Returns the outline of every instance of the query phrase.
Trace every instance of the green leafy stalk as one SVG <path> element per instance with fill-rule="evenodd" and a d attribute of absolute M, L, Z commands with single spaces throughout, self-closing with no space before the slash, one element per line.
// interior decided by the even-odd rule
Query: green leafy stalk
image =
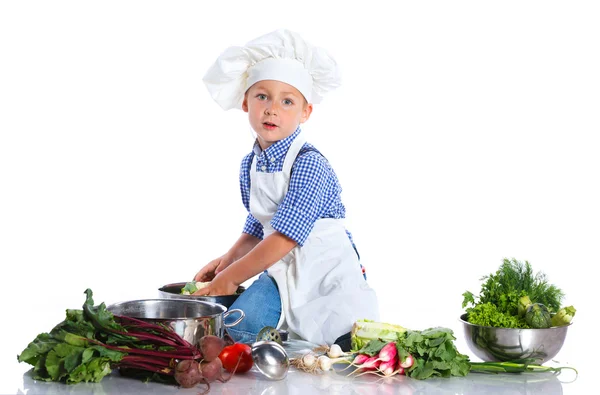
<path fill-rule="evenodd" d="M 33 378 L 37 380 L 50 381 L 61 381 L 69 384 L 81 382 L 98 382 L 115 368 L 122 367 L 149 372 L 149 377 L 155 377 L 159 374 L 174 375 L 174 360 L 179 359 L 200 359 L 201 355 L 199 350 L 184 340 L 169 328 L 126 317 L 116 317 L 106 309 L 104 303 L 94 306 L 91 290 L 87 289 L 86 300 L 81 310 L 67 310 L 66 318 L 48 333 L 41 333 L 17 356 L 18 362 L 25 362 L 33 366 Z"/>
<path fill-rule="evenodd" d="M 414 357 L 414 364 L 404 373 L 409 377 L 420 380 L 435 377 L 466 376 L 469 371 L 469 360 L 467 356 L 460 353 L 456 348 L 454 342 L 455 338 L 451 329 L 440 327 L 436 327 L 420 331 L 408 331 L 406 337 L 398 340 L 397 349 L 403 349 Z"/>
<path fill-rule="evenodd" d="M 530 363 L 535 359 L 528 359 L 524 360 L 520 360 L 501 362 L 470 362 L 470 372 L 489 373 L 516 373 L 531 372 L 535 373 L 548 372 L 560 372 L 565 369 L 569 369 L 574 371 L 578 374 L 577 370 L 572 367 L 551 367 Z"/>

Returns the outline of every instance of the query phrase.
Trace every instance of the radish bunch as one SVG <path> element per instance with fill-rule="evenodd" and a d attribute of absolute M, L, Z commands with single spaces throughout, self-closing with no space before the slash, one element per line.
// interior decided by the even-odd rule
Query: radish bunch
<path fill-rule="evenodd" d="M 389 342 L 383 347 L 382 347 L 378 354 L 371 356 L 367 354 L 357 354 L 350 365 L 358 368 L 350 374 L 355 374 L 360 375 L 368 373 L 386 377 L 392 376 L 396 374 L 405 374 L 405 370 L 410 368 L 413 364 L 415 359 L 408 353 L 403 359 L 398 353 L 395 342 Z"/>
<path fill-rule="evenodd" d="M 350 367 L 357 368 L 349 375 L 375 374 L 384 377 L 388 377 L 397 374 L 402 374 L 414 364 L 414 358 L 408 353 L 402 357 L 399 354 L 395 342 L 387 342 L 378 353 L 372 356 L 368 354 L 356 353 L 346 353 L 341 350 L 339 346 L 335 344 L 327 348 L 319 348 L 318 351 L 326 351 L 326 355 L 317 355 L 313 352 L 305 354 L 300 358 L 296 358 L 291 361 L 292 365 L 301 370 L 311 373 L 325 372 L 331 370 L 333 365 L 341 363 L 350 365 L 346 369 Z"/>

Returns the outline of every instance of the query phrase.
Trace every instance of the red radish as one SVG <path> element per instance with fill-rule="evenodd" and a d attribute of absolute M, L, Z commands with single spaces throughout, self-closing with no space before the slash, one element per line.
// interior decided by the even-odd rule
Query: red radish
<path fill-rule="evenodd" d="M 353 361 L 352 364 L 359 365 L 363 364 L 366 360 L 370 358 L 369 355 L 365 354 L 358 354 Z"/>
<path fill-rule="evenodd" d="M 221 338 L 217 336 L 211 335 L 206 335 L 199 339 L 199 347 L 204 361 L 210 362 L 217 358 L 225 346 L 225 341 Z"/>
<path fill-rule="evenodd" d="M 373 370 L 377 368 L 380 364 L 380 362 L 377 357 L 371 357 L 366 360 L 362 364 L 358 366 L 359 368 L 369 370 Z"/>
<path fill-rule="evenodd" d="M 412 355 L 408 354 L 408 356 L 402 361 L 401 362 L 399 366 L 406 369 L 406 368 L 410 368 L 413 365 L 414 361 Z"/>
<path fill-rule="evenodd" d="M 381 363 L 378 368 L 384 376 L 390 376 L 394 374 L 397 361 L 396 359 L 391 359 L 393 360 L 387 361 L 381 362 Z"/>
<path fill-rule="evenodd" d="M 381 363 L 393 361 L 395 364 L 396 362 L 397 350 L 395 342 L 390 342 L 383 346 L 382 348 L 376 356 L 370 357 L 368 355 L 362 354 L 357 355 L 352 363 L 352 365 L 365 371 L 376 370 Z"/>
<path fill-rule="evenodd" d="M 396 343 L 394 342 L 390 342 L 384 346 L 380 351 L 378 355 L 378 357 L 379 361 L 383 362 L 387 362 L 395 359 L 397 352 Z"/>
<path fill-rule="evenodd" d="M 348 360 L 345 358 L 340 358 L 340 361 L 344 361 L 344 362 L 349 364 L 346 368 L 342 369 L 342 371 L 352 367 L 360 368 L 363 363 L 368 359 L 370 358 L 370 356 L 366 354 L 357 354 L 353 360 L 353 361 L 348 363 Z"/>

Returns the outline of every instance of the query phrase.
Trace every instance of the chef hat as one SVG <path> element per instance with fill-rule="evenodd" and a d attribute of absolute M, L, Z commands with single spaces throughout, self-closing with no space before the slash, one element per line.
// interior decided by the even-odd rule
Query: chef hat
<path fill-rule="evenodd" d="M 285 29 L 281 29 L 262 36 L 249 42 L 244 47 L 236 46 L 229 47 L 221 54 L 205 75 L 203 80 L 214 100 L 225 110 L 233 108 L 241 109 L 245 92 L 256 82 L 264 80 L 277 80 L 293 86 L 301 92 L 309 103 L 319 103 L 325 93 L 340 86 L 340 74 L 339 69 L 335 61 L 324 49 L 312 46 L 301 38 L 298 34 Z"/>

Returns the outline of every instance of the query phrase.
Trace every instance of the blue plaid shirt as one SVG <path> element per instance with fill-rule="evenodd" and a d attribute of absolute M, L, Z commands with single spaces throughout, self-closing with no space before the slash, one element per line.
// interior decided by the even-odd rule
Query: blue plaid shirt
<path fill-rule="evenodd" d="M 321 218 L 335 218 L 339 219 L 345 217 L 345 209 L 340 196 L 342 189 L 334 171 L 324 156 L 312 145 L 305 143 L 301 149 L 292 167 L 288 191 L 271 221 L 272 228 L 296 241 L 298 245 L 302 246 L 313 228 L 315 221 Z M 273 144 L 263 151 L 256 141 L 254 145 L 253 151 L 243 158 L 240 170 L 240 185 L 243 204 L 249 212 L 243 231 L 256 237 L 262 239 L 264 235 L 262 224 L 251 215 L 249 206 L 250 194 L 250 169 L 254 156 L 257 155 L 257 171 L 270 173 L 282 171 L 285 157 L 291 144 L 301 131 L 298 127 L 293 134 Z M 353 247 L 354 243 L 350 232 L 346 231 Z"/>

